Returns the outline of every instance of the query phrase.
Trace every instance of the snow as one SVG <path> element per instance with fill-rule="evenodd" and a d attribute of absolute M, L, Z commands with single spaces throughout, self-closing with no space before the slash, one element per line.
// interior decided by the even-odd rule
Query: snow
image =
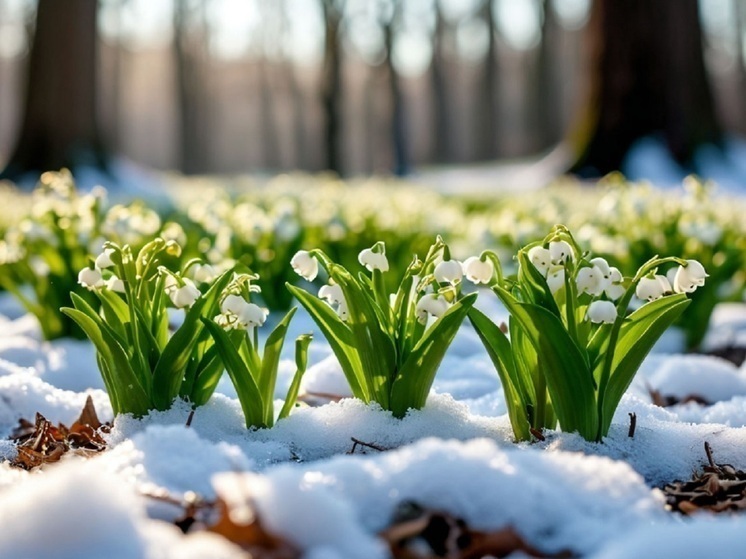
<path fill-rule="evenodd" d="M 677 479 L 687 479 L 706 462 L 703 443 L 711 444 L 716 461 L 746 468 L 746 369 L 714 357 L 679 354 L 680 335 L 675 332 L 648 357 L 618 409 L 609 436 L 598 445 L 571 433 L 547 432 L 545 442 L 513 444 L 499 380 L 475 333 L 465 324 L 444 359 L 426 407 L 399 420 L 377 407 L 351 398 L 340 367 L 307 315 L 299 310 L 287 339 L 315 330 L 303 392 L 344 398 L 315 407 L 301 406 L 270 430 L 246 430 L 240 406 L 226 377 L 213 398 L 196 412 L 188 427 L 189 406 L 183 403 L 140 419 L 120 415 L 108 436 L 109 448 L 93 458 L 70 457 L 31 473 L 15 469 L 1 459 L 13 457 L 13 445 L 5 440 L 20 418 L 32 419 L 37 411 L 53 422 L 73 423 L 90 394 L 103 421 L 113 415 L 96 368 L 94 351 L 88 341 L 42 341 L 34 321 L 0 296 L 0 364 L 0 558 L 44 556 L 86 558 L 242 557 L 243 552 L 220 537 L 203 531 L 185 536 L 172 524 L 181 509 L 146 496 L 163 490 L 178 498 L 192 490 L 207 499 L 222 498 L 235 516 L 257 514 L 264 528 L 300 549 L 306 558 L 375 559 L 390 556 L 378 533 L 388 527 L 398 506 L 407 500 L 463 519 L 473 529 L 487 531 L 512 527 L 533 546 L 550 553 L 566 550 L 598 559 L 639 556 L 739 557 L 746 523 L 741 517 L 714 519 L 702 515 L 685 520 L 666 511 L 660 487 Z M 743 333 L 746 320 L 743 304 L 717 308 L 709 338 L 712 348 Z M 283 353 L 275 398 L 282 398 L 295 370 L 291 342 Z M 697 394 L 712 405 L 691 402 L 663 408 L 653 405 L 649 389 L 682 399 Z M 507 318 L 490 296 L 480 297 L 478 307 L 496 320 Z M 628 437 L 629 413 L 637 415 L 634 437 Z M 353 438 L 384 450 L 358 445 L 352 455 Z"/>

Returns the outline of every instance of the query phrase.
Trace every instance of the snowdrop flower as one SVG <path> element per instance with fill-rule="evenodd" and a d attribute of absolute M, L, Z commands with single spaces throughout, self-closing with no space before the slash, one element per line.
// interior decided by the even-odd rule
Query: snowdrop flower
<path fill-rule="evenodd" d="M 593 296 L 597 296 L 601 294 L 604 289 L 602 272 L 597 267 L 593 266 L 594 267 L 585 267 L 578 270 L 576 282 L 579 293 L 587 293 Z"/>
<path fill-rule="evenodd" d="M 222 314 L 230 314 L 237 315 L 241 313 L 245 305 L 247 304 L 244 298 L 238 295 L 230 294 L 225 297 L 221 303 L 220 307 Z"/>
<path fill-rule="evenodd" d="M 587 318 L 593 323 L 613 323 L 617 317 L 617 312 L 616 307 L 612 302 L 603 300 L 596 300 L 590 304 L 587 310 Z"/>
<path fill-rule="evenodd" d="M 308 281 L 312 281 L 317 277 L 319 265 L 317 260 L 313 257 L 309 251 L 300 250 L 292 258 L 290 263 L 294 271 L 299 275 Z"/>
<path fill-rule="evenodd" d="M 29 266 L 37 277 L 44 277 L 48 276 L 50 272 L 50 268 L 46 261 L 42 257 L 38 256 L 34 256 L 29 258 L 28 262 Z"/>
<path fill-rule="evenodd" d="M 78 283 L 85 288 L 92 291 L 100 288 L 104 286 L 104 281 L 99 270 L 88 268 L 83 268 L 78 275 Z"/>
<path fill-rule="evenodd" d="M 675 274 L 673 284 L 674 290 L 678 293 L 691 293 L 695 291 L 697 287 L 702 287 L 705 283 L 705 279 L 709 277 L 701 263 L 695 260 L 687 260 L 687 266 L 679 266 Z"/>
<path fill-rule="evenodd" d="M 494 265 L 489 259 L 481 260 L 479 257 L 473 256 L 466 259 L 463 264 L 463 270 L 465 275 L 468 280 L 476 284 L 488 284 L 491 280 L 494 273 Z"/>
<path fill-rule="evenodd" d="M 572 260 L 574 256 L 573 250 L 570 244 L 565 241 L 551 241 L 549 244 L 549 249 L 550 259 L 552 264 L 563 264 L 570 260 Z"/>
<path fill-rule="evenodd" d="M 202 264 L 196 263 L 191 269 L 191 276 L 193 280 L 197 283 L 211 283 L 218 275 L 214 267 L 209 264 Z"/>
<path fill-rule="evenodd" d="M 95 258 L 95 264 L 96 268 L 101 269 L 105 269 L 114 266 L 114 262 L 111 260 L 111 256 L 114 252 L 114 249 L 109 248 L 104 250 Z"/>
<path fill-rule="evenodd" d="M 644 277 L 640 279 L 636 288 L 635 295 L 642 300 L 653 301 L 672 291 L 670 283 L 666 277 L 661 275 L 656 275 L 653 277 Z"/>
<path fill-rule="evenodd" d="M 446 312 L 450 306 L 444 297 L 434 293 L 425 294 L 417 303 L 416 308 L 417 319 L 421 324 L 425 324 L 429 316 L 433 316 L 437 318 L 441 317 Z"/>
<path fill-rule="evenodd" d="M 549 250 L 539 246 L 535 246 L 528 251 L 528 256 L 533 265 L 534 265 L 545 277 L 550 266 L 551 258 Z"/>
<path fill-rule="evenodd" d="M 623 277 L 620 271 L 615 266 L 610 268 L 609 276 L 610 284 L 606 287 L 604 291 L 607 297 L 613 301 L 618 300 L 626 291 L 625 287 L 622 285 Z"/>
<path fill-rule="evenodd" d="M 343 292 L 340 286 L 336 284 L 329 284 L 321 287 L 318 293 L 319 298 L 325 299 L 331 304 L 338 304 L 344 302 L 345 300 Z"/>
<path fill-rule="evenodd" d="M 377 247 L 375 247 L 362 250 L 359 254 L 358 259 L 361 265 L 363 265 L 371 272 L 376 269 L 385 272 L 389 270 L 389 265 L 385 253 L 373 251 Z"/>
<path fill-rule="evenodd" d="M 461 263 L 456 260 L 441 261 L 434 269 L 434 277 L 438 283 L 447 283 L 454 285 L 460 281 L 463 276 L 463 268 Z"/>
<path fill-rule="evenodd" d="M 175 284 L 168 287 L 168 280 L 166 291 L 169 297 L 176 308 L 189 308 L 201 295 L 201 293 L 191 280 L 187 278 L 182 278 L 184 284 L 180 286 Z"/>
<path fill-rule="evenodd" d="M 124 282 L 120 278 L 113 274 L 106 282 L 105 287 L 112 291 L 119 293 L 125 293 L 125 289 Z"/>
<path fill-rule="evenodd" d="M 243 328 L 251 328 L 261 326 L 265 323 L 268 312 L 257 305 L 253 303 L 244 302 L 245 303 L 239 314 L 237 314 L 237 323 Z"/>
<path fill-rule="evenodd" d="M 565 267 L 557 265 L 558 266 L 551 266 L 547 273 L 547 284 L 549 287 L 552 294 L 553 294 L 560 290 L 565 284 Z"/>

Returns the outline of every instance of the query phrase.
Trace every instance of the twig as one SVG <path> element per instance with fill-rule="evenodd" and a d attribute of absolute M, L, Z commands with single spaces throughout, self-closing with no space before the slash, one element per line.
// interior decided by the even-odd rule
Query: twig
<path fill-rule="evenodd" d="M 630 419 L 630 423 L 628 433 L 628 437 L 630 438 L 634 438 L 636 427 L 637 420 L 636 415 L 637 414 L 633 412 L 629 412 L 628 414 Z"/>
<path fill-rule="evenodd" d="M 195 411 L 193 408 L 190 412 L 186 422 L 186 427 L 191 427 L 191 425 L 195 412 Z"/>
<path fill-rule="evenodd" d="M 710 442 L 705 441 L 704 446 L 705 451 L 710 467 L 717 471 L 718 468 L 716 464 L 715 464 L 713 456 L 711 447 L 709 443 Z"/>
<path fill-rule="evenodd" d="M 541 430 L 534 428 L 530 428 L 530 432 L 537 440 L 542 441 L 542 442 L 546 440 L 546 438 L 543 434 Z"/>
<path fill-rule="evenodd" d="M 354 437 L 350 437 L 353 442 L 352 449 L 346 454 L 354 454 L 356 449 L 358 445 L 382 452 L 388 450 L 387 448 L 377 445 L 373 443 L 368 443 L 360 440 Z"/>

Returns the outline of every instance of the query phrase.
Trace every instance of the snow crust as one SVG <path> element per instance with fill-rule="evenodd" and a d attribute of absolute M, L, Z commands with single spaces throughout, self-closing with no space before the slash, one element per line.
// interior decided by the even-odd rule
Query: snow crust
<path fill-rule="evenodd" d="M 73 423 L 90 394 L 102 420 L 111 420 L 113 414 L 97 370 L 93 348 L 85 341 L 42 342 L 33 322 L 0 296 L 0 301 L 0 360 L 0 559 L 44 556 L 86 558 L 242 557 L 242 551 L 217 536 L 202 532 L 185 536 L 170 523 L 181 513 L 176 507 L 146 496 L 163 490 L 178 498 L 192 490 L 210 500 L 221 496 L 237 514 L 257 513 L 264 527 L 299 548 L 307 558 L 378 559 L 389 555 L 378 534 L 389 525 L 397 506 L 408 501 L 461 518 L 473 529 L 489 531 L 511 526 L 535 547 L 548 552 L 567 550 L 594 558 L 740 556 L 746 522 L 741 516 L 716 520 L 703 515 L 684 520 L 665 511 L 663 495 L 656 487 L 688 477 L 705 463 L 704 441 L 711 444 L 717 461 L 746 469 L 746 371 L 718 358 L 675 353 L 675 336 L 648 357 L 619 407 L 610 434 L 601 444 L 589 443 L 573 433 L 549 432 L 545 443 L 514 444 L 499 380 L 475 333 L 465 324 L 443 362 L 425 410 L 412 411 L 400 421 L 378 407 L 351 398 L 341 370 L 323 339 L 316 331 L 303 391 L 343 398 L 317 407 L 300 407 L 270 430 L 246 431 L 241 409 L 226 376 L 208 404 L 196 410 L 190 428 L 185 425 L 191 409 L 183 402 L 141 419 L 118 416 L 108 437 L 109 450 L 91 459 L 72 457 L 29 474 L 3 462 L 15 452 L 6 438 L 21 418 L 32 419 L 37 411 L 53 422 Z M 295 369 L 290 343 L 282 358 L 276 394 L 278 409 Z M 651 390 L 681 399 L 697 394 L 711 405 L 692 402 L 661 408 L 652 404 Z M 714 321 L 737 332 L 746 319 L 743 307 L 730 306 Z M 315 328 L 302 310 L 294 320 L 289 338 Z M 480 299 L 480 308 L 498 321 L 504 312 L 488 298 Z M 634 437 L 628 437 L 630 414 L 637 416 Z M 358 445 L 352 455 L 353 438 L 381 449 Z"/>

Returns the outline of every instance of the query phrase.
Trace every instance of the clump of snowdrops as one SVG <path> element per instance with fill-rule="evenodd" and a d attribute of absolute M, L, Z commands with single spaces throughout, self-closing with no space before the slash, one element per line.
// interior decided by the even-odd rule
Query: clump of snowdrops
<path fill-rule="evenodd" d="M 707 274 L 700 262 L 673 257 L 654 257 L 642 265 L 632 277 L 626 277 L 604 259 L 582 250 L 566 226 L 557 225 L 543 240 L 529 244 L 517 252 L 518 271 L 514 278 L 504 277 L 499 258 L 490 250 L 464 262 L 465 276 L 475 283 L 489 286 L 511 314 L 505 331 L 477 309 L 469 310 L 470 319 L 487 350 L 502 381 L 511 424 L 517 440 L 528 440 L 543 429 L 555 429 L 558 423 L 564 431 L 577 432 L 587 440 L 601 441 L 608 433 L 615 410 L 646 355 L 667 328 L 675 322 L 690 302 L 686 296 L 705 284 Z M 635 311 L 628 312 L 634 296 L 641 304 Z"/>
<path fill-rule="evenodd" d="M 398 289 L 392 294 L 387 290 L 384 275 L 390 272 L 384 243 L 380 242 L 359 253 L 359 262 L 370 274 L 361 273 L 356 277 L 344 267 L 334 262 L 322 250 L 300 251 L 291 260 L 292 268 L 307 281 L 315 280 L 321 266 L 329 276 L 329 283 L 321 287 L 317 296 L 289 283 L 288 288 L 315 321 L 330 345 L 340 364 L 354 396 L 366 402 L 375 402 L 398 418 L 404 417 L 409 409 L 419 409 L 424 406 L 437 370 L 467 313 L 475 301 L 476 293 L 461 298 L 462 267 L 460 263 L 451 259 L 448 246 L 438 237 L 423 260 L 415 256 L 399 281 Z"/>
<path fill-rule="evenodd" d="M 294 308 L 283 318 L 266 340 L 264 351 L 260 358 L 257 329 L 266 321 L 267 311 L 250 301 L 251 294 L 259 291 L 253 283 L 258 277 L 239 265 L 218 274 L 212 266 L 194 258 L 175 271 L 172 267 L 182 252 L 178 243 L 157 238 L 146 245 L 135 255 L 129 245 L 120 246 L 112 242 L 105 243 L 103 251 L 78 274 L 79 284 L 97 296 L 100 312 L 76 294 L 71 294 L 74 308 L 63 308 L 62 312 L 76 321 L 96 347 L 98 364 L 115 414 L 130 413 L 139 417 L 151 411 L 168 409 L 178 396 L 197 407 L 208 402 L 226 368 L 236 389 L 248 427 L 271 427 L 274 421 L 273 397 L 281 351 Z M 297 371 L 279 418 L 287 416 L 295 404 L 302 374 L 306 369 L 309 335 L 298 338 L 296 349 Z M 173 332 L 169 320 L 169 308 L 183 310 L 183 318 Z"/>

